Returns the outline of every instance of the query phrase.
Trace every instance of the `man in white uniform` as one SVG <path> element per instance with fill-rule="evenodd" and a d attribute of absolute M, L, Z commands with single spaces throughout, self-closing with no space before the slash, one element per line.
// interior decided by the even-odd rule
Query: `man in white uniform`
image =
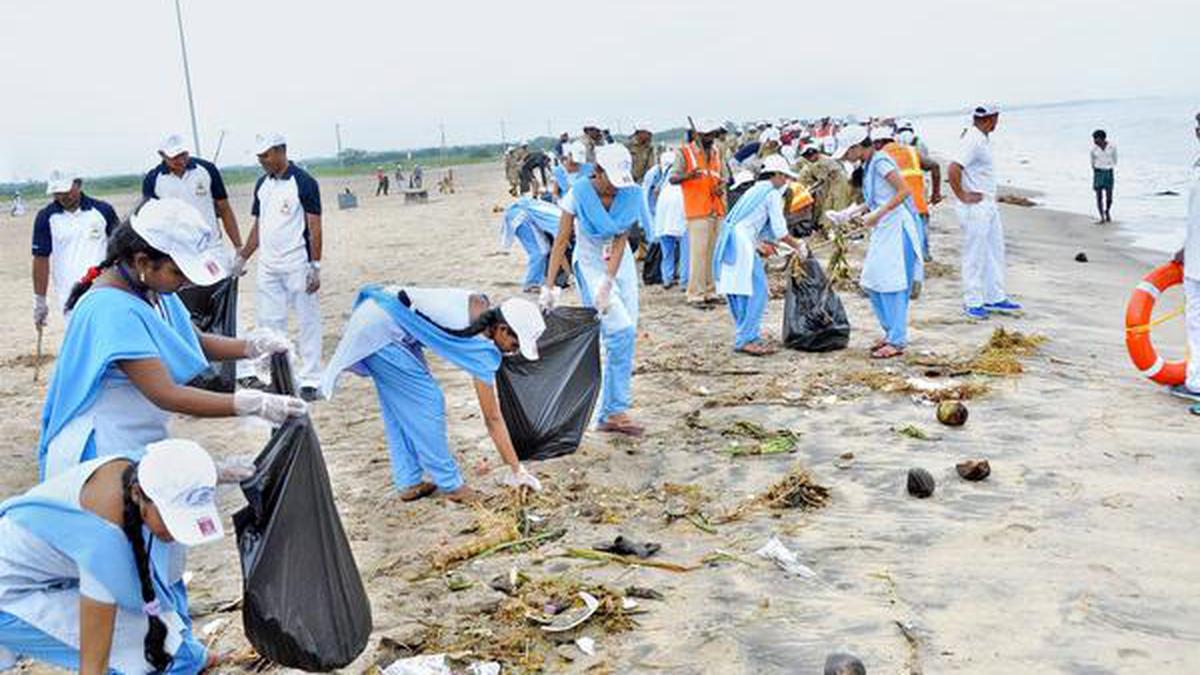
<path fill-rule="evenodd" d="M 162 161 L 146 173 L 142 187 L 143 197 L 149 199 L 177 198 L 194 206 L 214 231 L 213 242 L 220 242 L 222 228 L 236 251 L 240 250 L 243 245 L 236 218 L 228 199 L 228 195 L 219 169 L 212 162 L 192 156 L 182 136 L 174 133 L 165 139 L 157 151 Z"/>
<path fill-rule="evenodd" d="M 949 167 L 949 183 L 958 200 L 957 214 L 963 233 L 961 273 L 965 313 L 972 319 L 986 319 L 990 313 L 1009 313 L 1019 311 L 1022 307 L 1007 297 L 1004 280 L 1005 252 L 1004 233 L 996 201 L 996 182 L 989 136 L 997 127 L 999 112 L 995 106 L 981 105 L 973 110 L 973 125 L 964 130 L 959 148 Z"/>
<path fill-rule="evenodd" d="M 55 170 L 48 177 L 46 193 L 53 196 L 52 202 L 39 211 L 34 220 L 32 244 L 32 273 L 34 297 L 34 323 L 36 327 L 45 326 L 50 309 L 47 300 L 47 292 L 52 278 L 55 294 L 55 310 L 61 313 L 73 287 L 89 269 L 105 259 L 108 235 L 118 225 L 118 219 L 112 206 L 106 202 L 89 197 L 82 192 L 82 179 L 73 174 Z"/>
<path fill-rule="evenodd" d="M 1193 165 L 1192 183 L 1189 192 L 1186 237 L 1184 247 L 1175 256 L 1175 261 L 1184 265 L 1184 288 L 1186 300 L 1186 316 L 1189 357 L 1185 384 L 1172 387 L 1172 393 L 1181 397 L 1200 402 L 1200 158 Z M 1200 141 L 1200 112 L 1196 116 L 1196 136 Z M 1190 409 L 1193 414 L 1200 415 L 1200 403 Z"/>
<path fill-rule="evenodd" d="M 319 297 L 322 248 L 321 205 L 318 182 L 306 172 L 288 160 L 286 141 L 281 134 L 258 135 L 255 150 L 260 164 L 266 172 L 256 183 L 252 211 L 254 222 L 246 243 L 234 264 L 234 272 L 239 273 L 251 256 L 261 248 L 257 274 L 257 322 L 259 327 L 266 327 L 287 334 L 289 309 L 295 308 L 299 325 L 298 354 L 303 362 L 298 376 L 301 386 L 300 397 L 310 401 L 319 398 L 322 341 Z"/>

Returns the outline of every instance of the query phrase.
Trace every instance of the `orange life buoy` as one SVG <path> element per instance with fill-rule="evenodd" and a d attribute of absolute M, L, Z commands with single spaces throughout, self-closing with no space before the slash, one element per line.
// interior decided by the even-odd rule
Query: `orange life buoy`
<path fill-rule="evenodd" d="M 1144 277 L 1135 288 L 1127 307 L 1126 318 L 1126 344 L 1131 360 L 1141 373 L 1157 383 L 1170 386 L 1185 383 L 1187 361 L 1166 362 L 1156 351 L 1151 341 L 1150 330 L 1155 303 L 1163 291 L 1183 282 L 1183 266 L 1173 261 L 1159 267 Z"/>

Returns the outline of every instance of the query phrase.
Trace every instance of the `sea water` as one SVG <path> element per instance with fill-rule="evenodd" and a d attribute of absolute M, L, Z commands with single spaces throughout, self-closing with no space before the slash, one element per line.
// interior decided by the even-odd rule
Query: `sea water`
<path fill-rule="evenodd" d="M 1115 225 L 1133 237 L 1135 245 L 1163 252 L 1174 252 L 1182 246 L 1189 184 L 1200 147 L 1195 131 L 1200 100 L 1147 98 L 1002 108 L 999 125 L 992 139 L 999 185 L 1034 190 L 1042 194 L 1034 200 L 1049 208 L 1097 216 L 1090 163 L 1091 135 L 1095 129 L 1104 129 L 1118 152 L 1112 215 Z M 913 119 L 918 132 L 935 154 L 951 158 L 963 128 L 971 122 L 965 113 L 920 116 Z"/>

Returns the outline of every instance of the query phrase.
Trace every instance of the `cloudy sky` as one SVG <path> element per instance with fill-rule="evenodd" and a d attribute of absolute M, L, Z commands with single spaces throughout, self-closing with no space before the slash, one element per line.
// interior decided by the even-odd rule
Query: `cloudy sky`
<path fill-rule="evenodd" d="M 1199 96 L 1200 3 L 1195 0 L 1009 0 L 998 2 L 861 0 L 857 2 L 614 0 L 588 3 L 532 1 L 182 0 L 203 154 L 211 156 L 221 129 L 227 132 L 220 163 L 250 163 L 254 132 L 270 128 L 285 133 L 298 157 L 334 154 L 334 124 L 340 122 L 345 146 L 377 150 L 436 145 L 444 123 L 448 144 L 499 141 L 502 119 L 509 139 L 575 127 L 587 115 L 617 129 L 640 119 L 661 127 L 682 125 L 686 115 L 737 119 L 791 115 L 903 113 L 962 108 L 980 99 L 1020 103 L 1131 96 Z M 42 176 L 52 165 L 74 165 L 86 174 L 139 171 L 154 161 L 157 142 L 165 133 L 190 130 L 172 0 L 61 0 L 53 2 L 7 1 L 1 23 L 0 180 Z"/>

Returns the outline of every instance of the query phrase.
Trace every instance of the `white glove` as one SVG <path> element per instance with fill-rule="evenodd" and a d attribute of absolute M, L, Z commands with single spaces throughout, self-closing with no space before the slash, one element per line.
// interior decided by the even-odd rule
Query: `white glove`
<path fill-rule="evenodd" d="M 311 294 L 317 292 L 321 286 L 320 275 L 320 267 L 318 263 L 314 262 L 309 265 L 306 275 L 306 293 Z"/>
<path fill-rule="evenodd" d="M 256 471 L 253 455 L 243 455 L 226 459 L 216 463 L 218 484 L 228 484 L 239 483 L 253 476 Z"/>
<path fill-rule="evenodd" d="M 239 416 L 257 415 L 275 424 L 281 424 L 290 418 L 305 415 L 308 411 L 308 404 L 301 399 L 295 397 L 279 395 L 248 389 L 240 389 L 234 392 L 234 403 L 235 413 Z"/>
<path fill-rule="evenodd" d="M 33 319 L 35 327 L 41 327 L 46 325 L 49 311 L 45 295 L 34 295 Z"/>
<path fill-rule="evenodd" d="M 525 468 L 523 464 L 518 464 L 518 468 L 504 477 L 503 482 L 506 486 L 518 488 L 523 487 L 527 487 L 536 492 L 540 492 L 542 488 L 540 481 Z"/>
<path fill-rule="evenodd" d="M 538 303 L 540 308 L 544 311 L 548 311 L 554 308 L 559 302 L 561 295 L 561 288 L 548 286 L 543 286 L 540 291 Z"/>
<path fill-rule="evenodd" d="M 241 254 L 237 254 L 230 268 L 230 277 L 242 277 L 246 272 L 245 268 L 247 261 Z"/>
<path fill-rule="evenodd" d="M 275 353 L 287 352 L 291 350 L 291 344 L 285 336 L 270 328 L 260 327 L 251 332 L 246 339 L 247 344 L 245 358 L 250 359 L 256 359 L 263 356 Z"/>
<path fill-rule="evenodd" d="M 600 285 L 593 299 L 595 309 L 601 314 L 605 314 L 609 308 L 610 302 L 610 298 L 614 281 L 611 276 L 606 276 Z"/>

